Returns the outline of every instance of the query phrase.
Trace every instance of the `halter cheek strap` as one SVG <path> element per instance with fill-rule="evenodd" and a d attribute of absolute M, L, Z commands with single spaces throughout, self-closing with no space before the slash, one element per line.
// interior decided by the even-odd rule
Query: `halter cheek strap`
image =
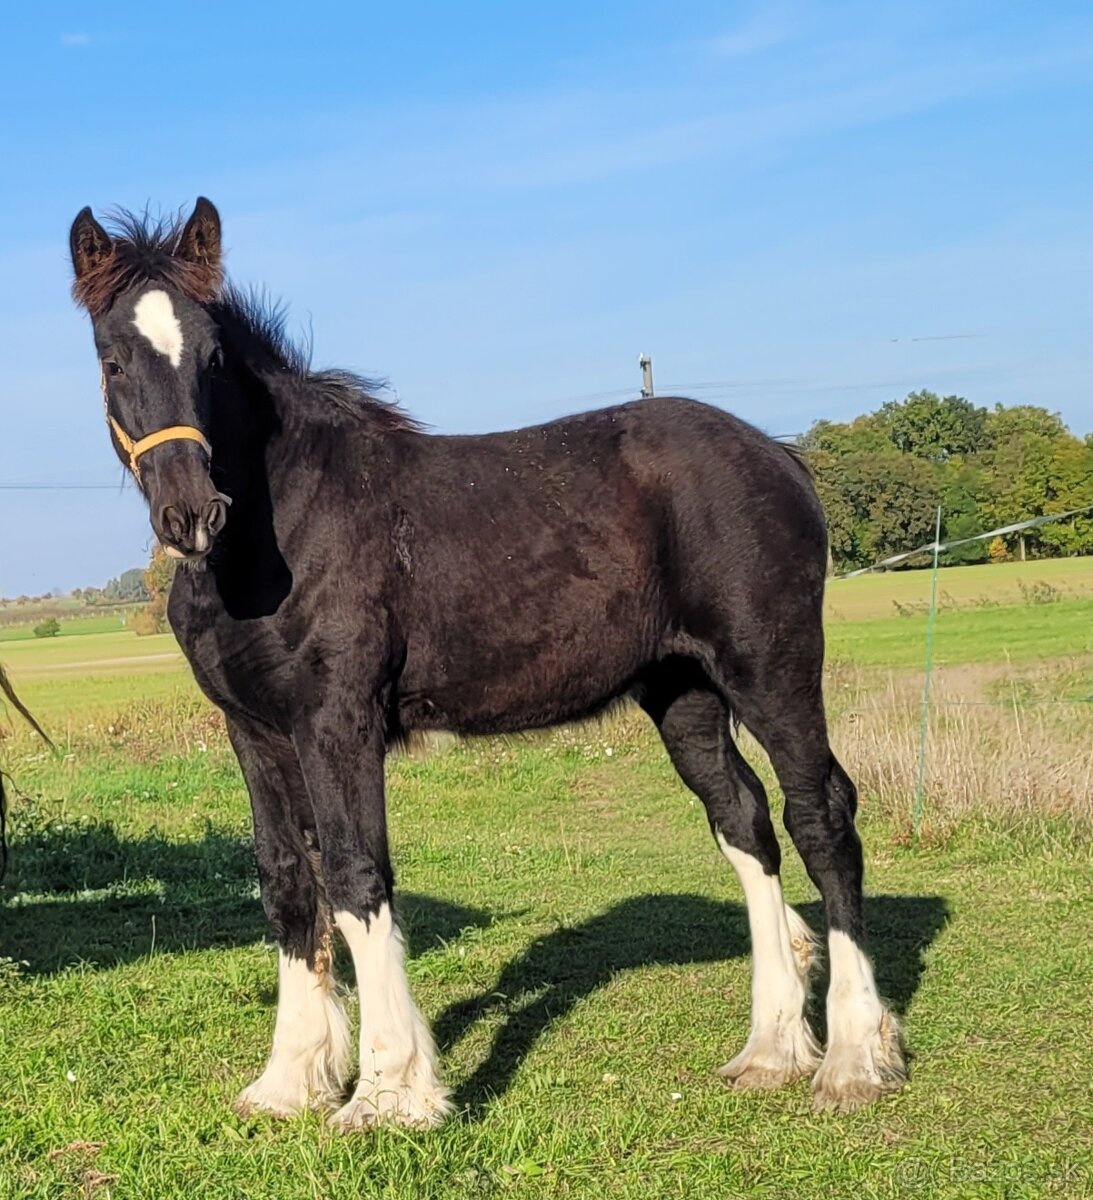
<path fill-rule="evenodd" d="M 129 457 L 128 466 L 139 484 L 141 481 L 139 460 L 144 454 L 158 446 L 168 442 L 182 440 L 195 442 L 203 448 L 211 460 L 212 453 L 211 446 L 200 430 L 191 426 L 179 425 L 167 427 L 135 440 L 128 435 L 109 411 L 107 406 L 108 396 L 104 371 L 100 368 L 100 378 L 107 420 L 118 443 Z"/>

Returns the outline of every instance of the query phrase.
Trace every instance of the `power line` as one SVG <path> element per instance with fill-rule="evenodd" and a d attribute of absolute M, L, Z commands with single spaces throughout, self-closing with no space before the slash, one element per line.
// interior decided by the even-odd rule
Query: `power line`
<path fill-rule="evenodd" d="M 119 483 L 0 483 L 0 491 L 70 491 L 111 490 L 120 491 L 124 486 L 124 481 Z"/>

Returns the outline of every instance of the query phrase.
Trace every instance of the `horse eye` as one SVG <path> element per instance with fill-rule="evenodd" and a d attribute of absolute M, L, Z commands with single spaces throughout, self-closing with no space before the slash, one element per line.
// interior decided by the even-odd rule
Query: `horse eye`
<path fill-rule="evenodd" d="M 224 356 L 221 348 L 217 347 L 213 352 L 209 361 L 209 368 L 214 371 L 222 369 L 224 365 Z"/>
<path fill-rule="evenodd" d="M 116 361 L 110 360 L 104 360 L 104 367 L 108 376 L 112 378 L 120 376 L 124 373 L 120 365 Z"/>

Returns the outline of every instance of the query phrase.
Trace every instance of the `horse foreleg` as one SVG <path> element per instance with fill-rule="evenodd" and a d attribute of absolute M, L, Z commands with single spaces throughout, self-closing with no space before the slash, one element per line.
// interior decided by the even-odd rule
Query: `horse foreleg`
<path fill-rule="evenodd" d="M 405 970 L 403 938 L 393 918 L 392 879 L 385 826 L 382 728 L 378 713 L 362 733 L 354 721 L 351 730 L 343 730 L 345 705 L 329 704 L 297 738 L 309 793 L 314 803 L 325 879 L 337 927 L 352 953 L 360 998 L 360 1078 L 351 1099 L 332 1117 L 332 1123 L 344 1130 L 391 1123 L 415 1127 L 438 1125 L 451 1109 L 448 1092 L 438 1078 L 432 1034 L 411 996 Z"/>
<path fill-rule="evenodd" d="M 234 1108 L 244 1115 L 256 1110 L 287 1117 L 307 1107 L 326 1107 L 341 1101 L 348 1069 L 349 1035 L 345 1014 L 336 994 L 332 955 L 333 916 L 324 892 L 318 855 L 313 836 L 307 832 L 310 809 L 299 765 L 289 740 L 229 719 L 229 731 L 250 791 L 254 821 L 256 854 L 263 904 L 279 946 L 278 1007 L 271 1054 L 263 1073 L 237 1096 Z"/>

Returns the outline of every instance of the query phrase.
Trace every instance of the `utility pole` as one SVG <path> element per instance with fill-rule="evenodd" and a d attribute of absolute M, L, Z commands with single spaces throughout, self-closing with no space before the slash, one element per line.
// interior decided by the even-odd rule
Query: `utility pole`
<path fill-rule="evenodd" d="M 648 356 L 643 354 L 639 356 L 639 365 L 642 371 L 642 379 L 641 398 L 651 398 L 654 394 L 654 390 L 652 370 L 652 359 Z"/>

